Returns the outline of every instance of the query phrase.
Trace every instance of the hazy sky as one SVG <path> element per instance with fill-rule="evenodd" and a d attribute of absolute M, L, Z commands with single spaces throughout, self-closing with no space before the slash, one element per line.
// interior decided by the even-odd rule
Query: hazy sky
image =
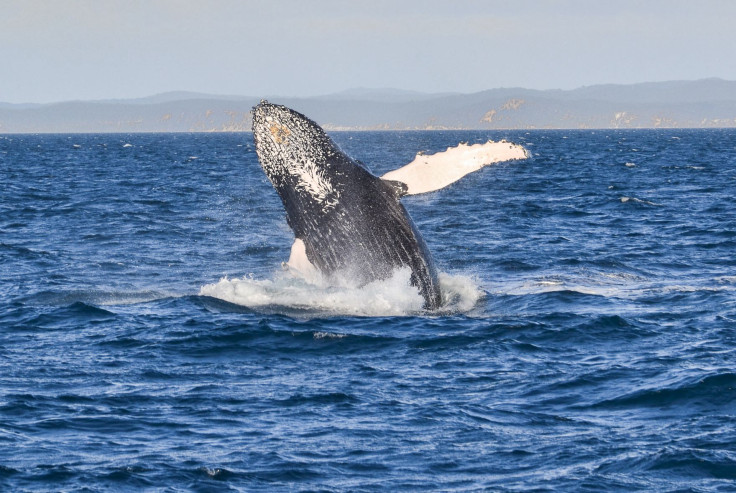
<path fill-rule="evenodd" d="M 495 87 L 570 88 L 601 83 L 625 83 L 715 77 L 736 80 L 736 1 L 728 0 L 482 0 L 264 0 L 0 0 L 0 102 L 31 102 L 138 97 L 173 90 L 257 96 L 305 96 L 330 93 L 357 87 L 412 89 L 427 92 L 473 92 Z"/>

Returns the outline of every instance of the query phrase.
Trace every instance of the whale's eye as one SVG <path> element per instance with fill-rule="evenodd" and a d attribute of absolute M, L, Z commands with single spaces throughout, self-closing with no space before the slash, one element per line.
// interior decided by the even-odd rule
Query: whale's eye
<path fill-rule="evenodd" d="M 276 124 L 272 124 L 270 127 L 270 131 L 275 141 L 279 144 L 283 144 L 284 142 L 291 133 L 288 128 L 282 125 Z"/>

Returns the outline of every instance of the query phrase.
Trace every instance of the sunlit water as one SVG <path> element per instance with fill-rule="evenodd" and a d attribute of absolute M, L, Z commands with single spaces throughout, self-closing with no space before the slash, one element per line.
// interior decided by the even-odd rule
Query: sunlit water
<path fill-rule="evenodd" d="M 336 133 L 334 137 L 345 150 L 380 174 L 410 161 L 418 150 L 435 152 L 462 141 L 510 140 L 524 145 L 533 157 L 527 161 L 493 165 L 440 192 L 403 200 L 434 254 L 447 302 L 440 312 L 426 313 L 405 272 L 361 288 L 309 284 L 281 269 L 293 240 L 278 197 L 257 164 L 250 134 L 88 135 L 0 136 L 0 485 L 1 491 L 280 491 L 492 490 L 497 491 L 732 491 L 736 483 L 736 136 L 733 130 Z"/>

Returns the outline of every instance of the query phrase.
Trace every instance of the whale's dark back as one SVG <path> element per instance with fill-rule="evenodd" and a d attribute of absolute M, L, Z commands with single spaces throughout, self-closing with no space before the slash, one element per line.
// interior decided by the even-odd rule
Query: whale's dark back
<path fill-rule="evenodd" d="M 425 242 L 400 201 L 401 185 L 380 179 L 342 152 L 317 124 L 298 113 L 285 107 L 262 103 L 254 109 L 254 137 L 259 160 L 278 193 L 286 209 L 287 221 L 296 236 L 304 242 L 308 260 L 325 276 L 342 280 L 348 279 L 360 285 L 391 277 L 396 270 L 406 268 L 411 269 L 411 283 L 418 287 L 428 309 L 438 309 L 442 301 L 436 270 Z"/>

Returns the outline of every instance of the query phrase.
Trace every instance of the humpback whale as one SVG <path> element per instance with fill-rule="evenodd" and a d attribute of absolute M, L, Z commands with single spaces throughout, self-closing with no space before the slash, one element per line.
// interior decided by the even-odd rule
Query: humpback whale
<path fill-rule="evenodd" d="M 396 270 L 407 268 L 411 271 L 411 284 L 417 288 L 424 300 L 424 308 L 430 310 L 438 309 L 443 302 L 436 268 L 428 247 L 400 200 L 404 196 L 437 190 L 488 164 L 504 160 L 526 158 L 526 152 L 522 147 L 505 142 L 491 142 L 473 145 L 464 144 L 433 155 L 418 154 L 412 163 L 379 177 L 371 173 L 364 164 L 346 155 L 332 140 L 319 125 L 297 111 L 264 100 L 254 107 L 252 128 L 257 156 L 262 168 L 283 202 L 287 223 L 296 236 L 287 266 L 306 278 L 319 278 L 338 285 L 348 282 L 360 286 L 373 281 L 390 278 Z"/>

